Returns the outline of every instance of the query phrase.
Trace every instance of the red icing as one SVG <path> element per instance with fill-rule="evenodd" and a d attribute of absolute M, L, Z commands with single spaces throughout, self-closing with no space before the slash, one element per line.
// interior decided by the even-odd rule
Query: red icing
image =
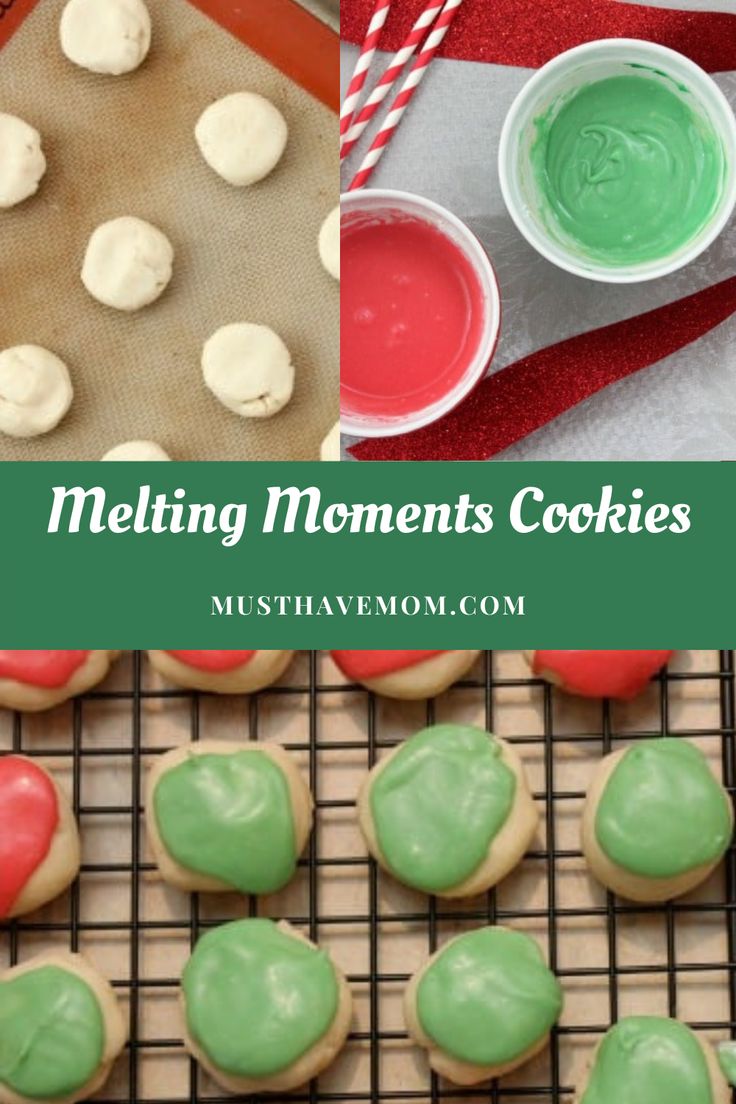
<path fill-rule="evenodd" d="M 185 651 L 167 651 L 167 654 L 173 657 L 182 663 L 206 672 L 221 673 L 232 671 L 249 663 L 257 653 L 256 651 L 237 651 L 215 650 Z"/>
<path fill-rule="evenodd" d="M 379 651 L 363 650 L 340 650 L 331 652 L 333 659 L 342 672 L 349 678 L 360 681 L 378 677 L 407 669 L 435 656 L 445 654 L 445 651 L 426 651 L 392 650 Z"/>
<path fill-rule="evenodd" d="M 422 219 L 405 217 L 381 220 L 353 215 L 344 222 L 341 235 L 341 250 L 345 261 L 341 294 L 341 409 L 355 414 L 393 416 L 418 412 L 449 394 L 463 379 L 481 342 L 484 320 L 484 299 L 479 281 L 467 257 L 449 238 Z"/>
<path fill-rule="evenodd" d="M 533 669 L 535 674 L 553 674 L 566 690 L 587 697 L 607 697 L 623 699 L 631 699 L 643 690 L 654 674 L 664 666 L 673 655 L 675 651 L 603 650 L 538 650 L 534 652 Z"/>
<path fill-rule="evenodd" d="M 55 689 L 64 686 L 85 662 L 90 654 L 90 651 L 60 651 L 18 650 L 16 651 L 0 651 L 0 678 L 7 679 L 47 689 Z"/>
<path fill-rule="evenodd" d="M 59 814 L 56 790 L 50 778 L 31 761 L 17 756 L 0 757 L 0 918 L 7 915 L 31 876 L 46 858 L 59 822 Z"/>

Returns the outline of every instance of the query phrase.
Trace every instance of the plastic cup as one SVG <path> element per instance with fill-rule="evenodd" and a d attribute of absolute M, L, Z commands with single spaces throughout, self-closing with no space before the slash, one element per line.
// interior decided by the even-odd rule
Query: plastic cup
<path fill-rule="evenodd" d="M 499 337 L 501 313 L 499 286 L 492 264 L 482 245 L 468 227 L 452 213 L 432 201 L 413 194 L 383 188 L 345 193 L 341 199 L 341 216 L 343 221 L 359 214 L 380 220 L 403 216 L 423 220 L 450 239 L 471 264 L 481 289 L 482 324 L 478 345 L 462 376 L 452 388 L 431 404 L 415 411 L 399 415 L 367 413 L 352 411 L 341 390 L 340 428 L 344 434 L 362 437 L 386 437 L 413 431 L 438 420 L 459 404 L 485 375 L 494 355 Z"/>
<path fill-rule="evenodd" d="M 636 39 L 612 39 L 593 42 L 563 53 L 541 68 L 522 89 L 507 115 L 502 132 L 499 155 L 499 172 L 502 195 L 510 214 L 523 236 L 541 255 L 568 272 L 597 281 L 619 284 L 645 281 L 665 276 L 687 265 L 708 248 L 724 228 L 736 206 L 736 120 L 727 99 L 708 74 L 685 56 L 656 44 Z M 667 257 L 625 266 L 609 266 L 589 258 L 554 237 L 539 214 L 539 196 L 530 160 L 530 152 L 536 136 L 535 120 L 551 109 L 555 103 L 578 87 L 611 77 L 632 74 L 631 64 L 645 67 L 647 79 L 662 81 L 708 123 L 722 145 L 726 170 L 719 202 L 708 221 L 695 236 Z M 676 88 L 681 84 L 687 91 Z"/>

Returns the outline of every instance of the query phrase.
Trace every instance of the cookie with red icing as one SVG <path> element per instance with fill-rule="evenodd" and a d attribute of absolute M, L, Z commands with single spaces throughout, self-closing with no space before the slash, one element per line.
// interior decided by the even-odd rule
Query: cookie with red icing
<path fill-rule="evenodd" d="M 413 700 L 433 697 L 441 693 L 471 669 L 480 653 L 476 650 L 433 651 L 423 650 L 334 650 L 329 652 L 341 672 L 352 682 L 358 682 L 375 693 L 392 698 Z"/>
<path fill-rule="evenodd" d="M 537 650 L 525 653 L 535 675 L 540 676 L 566 692 L 585 697 L 630 700 L 643 691 L 651 680 L 669 661 L 674 654 L 674 650 Z"/>
<path fill-rule="evenodd" d="M 0 757 L 0 920 L 5 920 L 31 912 L 57 897 L 67 888 L 78 874 L 80 862 L 80 846 L 77 826 L 69 801 L 52 775 L 37 762 L 22 756 L 13 754 Z"/>
<path fill-rule="evenodd" d="M 151 664 L 167 681 L 183 688 L 229 694 L 250 693 L 263 689 L 278 680 L 287 668 L 294 654 L 292 650 L 253 650 L 249 651 L 225 650 L 149 650 L 148 654 Z"/>
<path fill-rule="evenodd" d="M 101 650 L 17 650 L 13 651 L 0 651 L 0 706 L 25 711 L 40 711 L 50 708 L 86 691 L 104 679 L 112 661 L 119 653 L 115 651 Z"/>

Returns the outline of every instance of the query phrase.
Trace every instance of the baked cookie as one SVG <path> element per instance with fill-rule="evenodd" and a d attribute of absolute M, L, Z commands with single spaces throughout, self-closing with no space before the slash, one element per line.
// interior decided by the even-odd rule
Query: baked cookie
<path fill-rule="evenodd" d="M 277 924 L 267 919 L 247 919 L 224 924 L 201 937 L 184 971 L 182 987 L 185 1018 L 185 1046 L 222 1087 L 235 1093 L 286 1092 L 311 1080 L 330 1064 L 347 1039 L 352 1013 L 352 999 L 346 980 L 325 951 L 321 951 L 286 922 Z"/>
<path fill-rule="evenodd" d="M 516 866 L 531 843 L 538 824 L 538 812 L 530 792 L 520 757 L 509 744 L 476 727 L 447 724 L 425 728 L 392 751 L 375 766 L 361 787 L 358 800 L 359 821 L 369 851 L 382 866 L 404 884 L 440 897 L 469 897 L 483 892 L 499 882 Z"/>
<path fill-rule="evenodd" d="M 78 830 L 70 803 L 52 776 L 37 762 L 22 756 L 12 754 L 0 757 L 0 919 L 9 919 L 34 911 L 61 894 L 77 876 L 80 864 L 80 846 Z"/>
<path fill-rule="evenodd" d="M 642 902 L 661 902 L 682 895 L 706 879 L 721 860 L 730 843 L 733 830 L 733 808 L 726 791 L 713 774 L 703 753 L 686 739 L 665 737 L 642 741 L 609 755 L 599 763 L 587 796 L 582 825 L 582 847 L 591 871 L 606 887 L 623 897 Z"/>
<path fill-rule="evenodd" d="M 378 694 L 392 698 L 411 700 L 433 697 L 441 693 L 471 669 L 480 653 L 476 650 L 434 651 L 387 650 L 333 650 L 330 654 L 338 667 L 347 678 Z"/>
<path fill-rule="evenodd" d="M 534 674 L 540 676 L 566 692 L 585 697 L 630 700 L 643 691 L 656 673 L 669 662 L 675 651 L 599 650 L 535 650 L 524 652 Z"/>
<path fill-rule="evenodd" d="M 471 1085 L 507 1074 L 533 1057 L 547 1045 L 550 1032 L 562 1012 L 563 996 L 559 981 L 549 969 L 536 942 L 527 935 L 502 927 L 486 927 L 455 937 L 435 953 L 411 981 L 405 996 L 405 1015 L 409 1033 L 418 1045 L 427 1050 L 431 1069 L 459 1085 Z"/>
<path fill-rule="evenodd" d="M 223 650 L 173 651 L 149 650 L 148 655 L 152 665 L 166 680 L 186 689 L 234 694 L 255 692 L 270 685 L 279 679 L 291 661 L 294 651 L 276 650 L 228 651 Z"/>
<path fill-rule="evenodd" d="M 52 352 L 40 346 L 25 344 L 0 351 L 0 432 L 15 438 L 28 438 L 46 434 L 55 428 L 67 413 L 73 400 L 73 388 L 67 365 Z"/>
<path fill-rule="evenodd" d="M 105 305 L 124 312 L 133 312 L 151 304 L 161 296 L 171 280 L 173 269 L 174 251 L 170 241 L 160 229 L 137 217 L 123 216 L 104 223 L 97 227 L 89 239 L 83 263 L 81 278 L 86 289 L 93 298 Z"/>
<path fill-rule="evenodd" d="M 243 322 L 226 325 L 217 330 L 205 343 L 202 355 L 202 371 L 206 386 L 227 409 L 244 418 L 270 418 L 283 409 L 293 397 L 295 371 L 289 350 L 279 336 L 267 326 Z"/>
<path fill-rule="evenodd" d="M 74 1104 L 95 1094 L 108 1078 L 113 1064 L 125 1045 L 127 1032 L 118 1001 L 111 986 L 81 955 L 55 952 L 41 955 L 0 975 L 0 1103 L 5 1104 Z"/>
<path fill-rule="evenodd" d="M 88 690 L 106 677 L 112 660 L 120 653 L 106 650 L 82 651 L 65 651 L 18 650 L 14 651 L 0 651 L 0 707 L 32 712 L 48 709 Z"/>
<path fill-rule="evenodd" d="M 731 1094 L 713 1049 L 708 1042 L 696 1035 L 684 1024 L 676 1020 L 658 1017 L 632 1016 L 621 1020 L 608 1031 L 596 1049 L 588 1075 L 576 1098 L 577 1104 L 730 1104 Z"/>
<path fill-rule="evenodd" d="M 236 91 L 209 105 L 200 116 L 195 129 L 195 138 L 204 159 L 217 174 L 233 186 L 243 187 L 259 182 L 272 172 L 282 157 L 288 138 L 288 126 L 283 116 L 273 103 L 257 93 Z"/>
<path fill-rule="evenodd" d="M 151 40 L 151 19 L 143 0 L 68 0 L 62 14 L 60 25 L 60 41 L 65 56 L 76 65 L 95 73 L 114 75 L 126 74 L 138 68 L 149 52 Z"/>
<path fill-rule="evenodd" d="M 148 777 L 146 806 L 147 832 L 159 870 L 165 882 L 186 891 L 220 892 L 234 890 L 247 894 L 269 894 L 285 886 L 296 872 L 297 860 L 307 841 L 312 825 L 313 798 L 291 756 L 280 746 L 253 743 L 241 745 L 219 741 L 201 741 L 171 751 L 158 758 Z"/>
<path fill-rule="evenodd" d="M 41 137 L 37 130 L 22 119 L 0 111 L 0 210 L 13 207 L 35 194 L 46 171 L 46 160 L 42 150 Z"/>

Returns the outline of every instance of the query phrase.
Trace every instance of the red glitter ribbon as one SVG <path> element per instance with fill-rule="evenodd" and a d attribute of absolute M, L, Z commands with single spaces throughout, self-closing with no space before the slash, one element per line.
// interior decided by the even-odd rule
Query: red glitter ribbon
<path fill-rule="evenodd" d="M 736 69 L 736 14 L 675 10 L 625 3 L 615 0 L 466 0 L 443 46 L 441 55 L 451 58 L 534 68 L 541 66 L 562 51 L 596 39 L 625 37 L 646 39 L 682 52 L 711 73 Z M 381 41 L 381 50 L 396 51 L 408 33 L 425 0 L 415 0 L 394 6 Z M 362 41 L 372 13 L 375 0 L 341 0 L 341 36 L 345 41 L 358 43 Z"/>
<path fill-rule="evenodd" d="M 392 438 L 367 440 L 353 447 L 350 452 L 357 460 L 425 460 L 476 461 L 489 459 L 612 383 L 648 367 L 693 342 L 736 313 L 736 275 L 706 289 L 630 319 L 590 331 L 538 351 L 486 378 L 460 406 L 440 421 L 416 432 Z"/>

